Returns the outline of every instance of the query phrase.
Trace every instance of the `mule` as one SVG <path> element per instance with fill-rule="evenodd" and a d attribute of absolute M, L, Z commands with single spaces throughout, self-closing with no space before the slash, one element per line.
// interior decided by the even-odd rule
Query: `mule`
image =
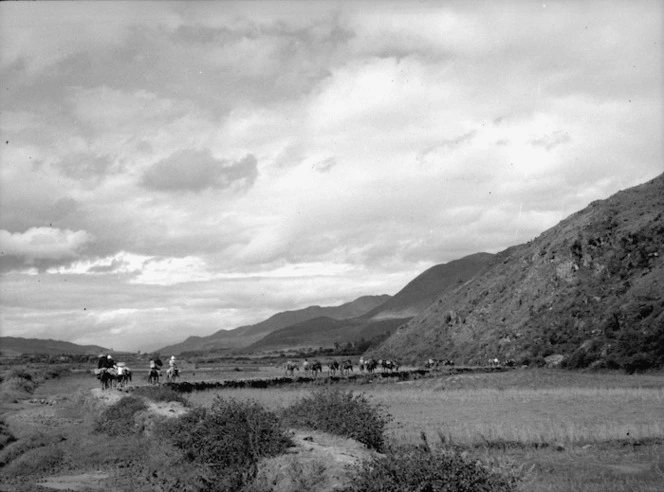
<path fill-rule="evenodd" d="M 151 384 L 155 385 L 159 384 L 159 380 L 160 376 L 159 371 L 154 368 L 150 370 L 148 377 L 148 383 Z"/>
<path fill-rule="evenodd" d="M 298 370 L 299 372 L 299 368 L 297 363 L 291 361 L 287 361 L 285 365 L 285 375 L 288 376 L 293 377 L 294 375 L 294 371 Z"/>
<path fill-rule="evenodd" d="M 167 371 L 167 380 L 170 382 L 174 382 L 180 375 L 179 370 L 177 367 L 171 366 Z"/>

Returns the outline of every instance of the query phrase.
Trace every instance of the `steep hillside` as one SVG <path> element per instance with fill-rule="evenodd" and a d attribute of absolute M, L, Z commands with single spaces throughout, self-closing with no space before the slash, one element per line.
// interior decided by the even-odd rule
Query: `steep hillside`
<path fill-rule="evenodd" d="M 0 354 L 7 356 L 16 356 L 24 354 L 46 354 L 89 355 L 109 352 L 109 349 L 94 345 L 87 345 L 83 346 L 68 342 L 49 339 L 41 339 L 14 337 L 0 337 Z"/>
<path fill-rule="evenodd" d="M 437 298 L 449 290 L 457 287 L 475 276 L 489 264 L 494 255 L 487 253 L 478 253 L 443 264 L 435 265 L 416 277 L 388 301 L 362 316 L 367 319 L 377 320 L 389 318 L 409 318 L 418 314 L 427 307 Z"/>
<path fill-rule="evenodd" d="M 317 306 L 312 306 L 302 309 L 278 313 L 263 321 L 253 325 L 245 326 L 230 330 L 220 330 L 206 337 L 190 337 L 181 343 L 161 348 L 159 352 L 165 354 L 180 354 L 184 352 L 232 349 L 246 347 L 258 341 L 268 334 L 276 330 L 312 319 L 325 317 L 337 320 L 355 318 L 383 304 L 390 299 L 390 295 L 379 295 L 375 296 L 363 296 L 351 302 L 336 306 L 325 307 Z"/>
<path fill-rule="evenodd" d="M 664 366 L 664 174 L 649 182 L 618 193 L 608 199 L 594 202 L 526 244 L 512 247 L 496 255 L 487 269 L 472 280 L 447 293 L 397 331 L 377 349 L 374 355 L 397 357 L 412 361 L 420 361 L 429 356 L 450 358 L 465 362 L 482 362 L 494 357 L 540 363 L 544 357 L 554 354 L 564 355 L 569 367 L 601 366 L 622 367 L 629 371 Z"/>

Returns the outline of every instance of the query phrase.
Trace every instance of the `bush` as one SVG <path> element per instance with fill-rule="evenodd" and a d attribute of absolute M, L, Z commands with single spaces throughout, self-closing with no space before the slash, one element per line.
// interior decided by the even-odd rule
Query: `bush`
<path fill-rule="evenodd" d="M 111 436 L 130 435 L 135 432 L 134 425 L 134 418 L 135 414 L 148 408 L 146 404 L 141 398 L 134 396 L 127 396 L 105 409 L 95 422 L 94 431 L 107 434 Z"/>
<path fill-rule="evenodd" d="M 9 428 L 4 419 L 0 418 L 0 452 L 6 446 L 12 442 L 16 441 L 16 437 L 12 434 Z"/>
<path fill-rule="evenodd" d="M 144 386 L 140 387 L 133 388 L 133 394 L 147 398 L 155 402 L 177 402 L 181 403 L 185 406 L 189 406 L 190 404 L 188 399 L 171 388 L 163 386 Z"/>
<path fill-rule="evenodd" d="M 50 366 L 40 371 L 41 378 L 42 376 L 44 380 L 54 379 L 58 379 L 64 376 L 71 375 L 72 372 L 69 366 L 58 365 L 60 366 Z"/>
<path fill-rule="evenodd" d="M 407 492 L 411 491 L 444 492 L 510 492 L 516 490 L 516 480 L 513 475 L 490 468 L 480 462 L 464 457 L 461 453 L 450 451 L 430 451 L 418 447 L 393 451 L 384 456 L 360 463 L 355 469 L 344 492 Z"/>
<path fill-rule="evenodd" d="M 304 397 L 285 410 L 282 419 L 287 425 L 326 432 L 354 439 L 377 451 L 381 452 L 385 445 L 384 431 L 391 418 L 383 408 L 379 406 L 372 405 L 364 395 L 354 395 L 352 391 L 345 392 L 337 389 L 326 389 L 315 392 L 310 396 Z"/>
<path fill-rule="evenodd" d="M 156 434 L 169 442 L 176 448 L 182 451 L 186 460 L 199 467 L 207 485 L 201 490 L 228 491 L 239 490 L 243 485 L 250 482 L 256 474 L 258 461 L 264 457 L 276 456 L 293 444 L 284 434 L 277 416 L 253 401 L 241 402 L 231 399 L 217 397 L 209 410 L 204 408 L 195 408 L 188 413 L 176 419 L 165 421 L 158 426 Z"/>
<path fill-rule="evenodd" d="M 34 380 L 34 376 L 23 369 L 12 369 L 3 382 L 3 385 L 11 391 L 16 391 L 22 393 L 27 393 L 31 394 L 35 391 L 37 384 Z"/>

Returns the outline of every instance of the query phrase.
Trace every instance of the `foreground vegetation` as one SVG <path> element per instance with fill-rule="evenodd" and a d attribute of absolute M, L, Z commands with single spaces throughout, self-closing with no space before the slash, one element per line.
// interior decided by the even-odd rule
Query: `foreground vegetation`
<path fill-rule="evenodd" d="M 0 422 L 0 490 L 33 491 L 35 482 L 46 476 L 74 474 L 92 470 L 107 470 L 102 478 L 107 488 L 125 490 L 181 490 L 188 491 L 245 490 L 249 492 L 276 490 L 271 481 L 253 482 L 260 465 L 267 458 L 281 456 L 292 443 L 290 429 L 311 429 L 354 438 L 380 453 L 354 467 L 351 479 L 339 485 L 350 491 L 430 490 L 619 491 L 660 490 L 664 464 L 664 424 L 660 415 L 664 397 L 664 376 L 658 373 L 635 376 L 544 370 L 518 370 L 504 373 L 449 375 L 415 381 L 354 386 L 321 384 L 294 389 L 232 390 L 194 393 L 185 397 L 165 387 L 141 387 L 108 407 L 88 398 L 96 380 L 75 375 L 54 377 L 47 380 L 19 370 L 3 382 L 3 395 L 23 391 L 31 400 L 55 399 L 54 405 L 27 405 L 0 398 L 4 420 Z M 149 406 L 175 403 L 189 410 L 178 417 L 149 416 Z M 312 490 L 317 469 L 290 468 L 300 475 L 300 490 Z"/>

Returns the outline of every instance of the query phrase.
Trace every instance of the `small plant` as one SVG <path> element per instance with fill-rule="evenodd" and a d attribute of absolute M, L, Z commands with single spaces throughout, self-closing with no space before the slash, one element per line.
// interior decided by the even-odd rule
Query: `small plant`
<path fill-rule="evenodd" d="M 157 429 L 157 435 L 169 442 L 176 448 L 182 451 L 186 460 L 199 467 L 209 486 L 202 490 L 227 491 L 238 490 L 253 479 L 257 470 L 257 463 L 261 458 L 275 456 L 281 453 L 293 443 L 284 435 L 278 417 L 254 401 L 241 402 L 236 400 L 217 397 L 209 410 L 205 408 L 195 408 L 186 415 L 161 423 Z"/>
<path fill-rule="evenodd" d="M 354 439 L 377 451 L 382 451 L 385 445 L 384 431 L 391 418 L 382 407 L 374 405 L 363 395 L 354 395 L 352 391 L 345 392 L 337 389 L 326 389 L 314 392 L 311 396 L 304 397 L 285 410 L 282 419 L 288 425 L 326 432 Z"/>
<path fill-rule="evenodd" d="M 516 479 L 511 473 L 492 469 L 478 461 L 469 458 L 455 451 L 438 450 L 432 451 L 427 447 L 411 447 L 391 451 L 386 455 L 358 464 L 344 492 L 400 492 L 417 491 L 440 492 L 511 492 L 516 490 Z"/>
<path fill-rule="evenodd" d="M 97 419 L 95 423 L 94 430 L 111 436 L 130 435 L 135 432 L 134 425 L 134 418 L 135 414 L 148 408 L 146 404 L 141 398 L 134 396 L 127 396 L 107 408 Z"/>

